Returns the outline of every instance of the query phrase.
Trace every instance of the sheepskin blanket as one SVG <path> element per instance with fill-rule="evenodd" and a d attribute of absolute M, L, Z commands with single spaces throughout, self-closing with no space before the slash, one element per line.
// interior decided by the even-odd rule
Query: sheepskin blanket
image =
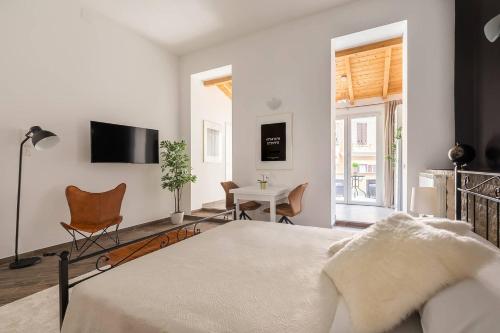
<path fill-rule="evenodd" d="M 474 239 L 443 229 L 439 229 L 418 221 L 406 214 L 399 213 L 392 215 L 352 238 L 335 243 L 331 252 L 338 251 L 325 266 L 324 270 L 334 283 L 346 302 L 355 331 L 361 333 L 372 333 L 383 332 L 394 327 L 442 288 L 475 274 L 479 268 L 496 255 L 492 250 Z"/>

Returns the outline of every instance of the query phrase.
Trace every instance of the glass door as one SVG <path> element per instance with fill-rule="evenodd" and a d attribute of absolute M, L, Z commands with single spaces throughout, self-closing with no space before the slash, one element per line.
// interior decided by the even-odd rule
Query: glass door
<path fill-rule="evenodd" d="M 351 186 L 350 201 L 354 203 L 377 204 L 377 116 L 369 116 L 351 117 L 350 122 L 351 135 L 350 146 L 350 170 Z"/>
<path fill-rule="evenodd" d="M 336 119 L 336 157 L 335 161 L 336 165 L 336 201 L 339 203 L 373 205 L 378 205 L 382 203 L 381 188 L 381 168 L 377 167 L 382 165 L 382 132 L 380 129 L 379 116 L 376 112 L 371 114 L 357 115 L 351 115 L 341 118 Z"/>

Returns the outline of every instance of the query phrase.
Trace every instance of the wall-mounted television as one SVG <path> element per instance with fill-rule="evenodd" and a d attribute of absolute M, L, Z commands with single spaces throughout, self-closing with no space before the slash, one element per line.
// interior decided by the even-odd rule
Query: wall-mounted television
<path fill-rule="evenodd" d="M 158 130 L 134 127 L 107 123 L 92 121 L 90 122 L 91 140 L 91 163 L 125 163 L 148 164 L 155 164 L 159 163 L 159 137 Z"/>

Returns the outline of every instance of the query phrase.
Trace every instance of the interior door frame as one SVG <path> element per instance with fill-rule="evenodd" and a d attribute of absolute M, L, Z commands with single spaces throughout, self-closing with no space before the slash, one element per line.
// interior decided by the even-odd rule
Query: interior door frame
<path fill-rule="evenodd" d="M 352 205 L 383 206 L 384 185 L 384 175 L 383 168 L 384 164 L 383 133 L 383 126 L 384 104 L 379 105 L 361 106 L 360 107 L 337 110 L 336 120 L 344 120 L 344 200 L 336 200 L 336 203 Z M 376 194 L 376 202 L 374 203 L 352 200 L 351 177 L 351 169 L 350 167 L 352 158 L 350 149 L 352 141 L 351 130 L 351 122 L 353 118 L 361 118 L 375 116 L 377 125 L 376 146 L 376 177 L 377 181 Z"/>

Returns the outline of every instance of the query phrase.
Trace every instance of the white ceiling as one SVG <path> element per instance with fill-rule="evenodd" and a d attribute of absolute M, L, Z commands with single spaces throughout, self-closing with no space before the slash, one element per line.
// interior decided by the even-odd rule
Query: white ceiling
<path fill-rule="evenodd" d="M 315 13 L 325 9 L 340 5 L 355 0 L 81 0 L 86 8 L 91 9 L 136 31 L 148 38 L 160 43 L 176 54 L 183 54 L 272 26 L 290 20 Z"/>
<path fill-rule="evenodd" d="M 390 39 L 403 36 L 406 30 L 406 22 L 404 21 L 399 22 L 371 29 L 342 36 L 334 39 L 334 44 L 332 45 L 336 51 L 352 48 L 360 46 Z"/>

